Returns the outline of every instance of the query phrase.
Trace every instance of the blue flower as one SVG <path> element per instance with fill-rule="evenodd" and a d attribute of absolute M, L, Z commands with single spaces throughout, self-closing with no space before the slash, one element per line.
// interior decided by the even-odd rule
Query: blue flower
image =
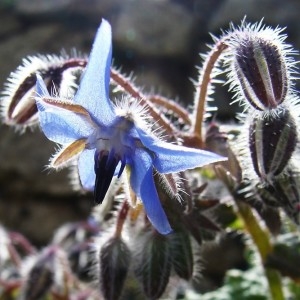
<path fill-rule="evenodd" d="M 83 188 L 94 191 L 96 203 L 101 203 L 105 196 L 113 176 L 121 176 L 126 165 L 130 171 L 130 184 L 137 197 L 141 199 L 148 217 L 153 226 L 162 234 L 167 234 L 172 230 L 161 204 L 155 185 L 153 175 L 154 169 L 160 173 L 175 173 L 225 159 L 215 154 L 205 151 L 172 144 L 163 141 L 149 132 L 147 128 L 137 121 L 136 113 L 129 109 L 121 110 L 112 104 L 109 98 L 109 91 L 111 56 L 111 28 L 108 22 L 103 20 L 98 30 L 86 69 L 77 91 L 73 100 L 61 100 L 50 96 L 41 77 L 37 74 L 37 95 L 36 99 L 41 127 L 47 138 L 62 145 L 62 149 L 53 157 L 50 167 L 57 168 L 63 167 L 69 162 L 77 159 L 79 177 Z"/>

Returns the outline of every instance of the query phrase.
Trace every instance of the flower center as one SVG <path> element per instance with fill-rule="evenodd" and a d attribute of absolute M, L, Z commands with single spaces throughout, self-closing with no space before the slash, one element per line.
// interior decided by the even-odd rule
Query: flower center
<path fill-rule="evenodd" d="M 96 175 L 94 191 L 94 196 L 96 204 L 102 203 L 103 200 L 110 185 L 112 178 L 115 174 L 116 168 L 121 160 L 121 164 L 117 174 L 119 178 L 120 177 L 126 165 L 126 159 L 124 156 L 122 157 L 117 153 L 116 153 L 113 148 L 110 151 L 104 150 L 95 153 L 95 161 L 94 170 Z"/>
<path fill-rule="evenodd" d="M 94 159 L 95 161 L 94 170 L 96 175 L 94 193 L 95 202 L 98 204 L 102 202 L 106 194 L 114 175 L 121 176 L 126 165 L 127 159 L 134 150 L 133 138 L 130 133 L 133 124 L 121 116 L 116 122 L 109 132 L 104 135 L 103 132 L 99 133 L 94 144 L 96 150 Z"/>

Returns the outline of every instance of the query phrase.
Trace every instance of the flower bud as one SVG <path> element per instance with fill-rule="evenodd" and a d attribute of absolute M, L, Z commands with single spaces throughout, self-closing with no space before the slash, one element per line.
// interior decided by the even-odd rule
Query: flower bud
<path fill-rule="evenodd" d="M 231 27 L 231 32 L 224 36 L 224 41 L 228 47 L 223 58 L 224 62 L 227 67 L 230 90 L 236 93 L 236 101 L 240 101 L 242 105 L 251 106 L 260 111 L 268 110 L 276 108 L 285 101 L 293 94 L 294 84 L 293 79 L 297 76 L 296 63 L 294 57 L 297 53 L 291 46 L 285 42 L 287 35 L 283 33 L 283 28 L 278 27 L 274 28 L 264 25 L 262 22 L 251 24 L 243 20 L 241 26 L 238 28 Z"/>
<path fill-rule="evenodd" d="M 263 195 L 262 199 L 267 205 L 275 203 L 275 204 L 283 209 L 286 214 L 295 224 L 300 225 L 300 190 L 300 179 L 299 174 L 288 169 L 284 175 L 277 178 L 270 184 L 264 186 L 261 193 Z"/>
<path fill-rule="evenodd" d="M 193 256 L 191 242 L 187 230 L 181 229 L 176 231 L 169 236 L 171 245 L 172 257 L 173 255 L 172 261 L 173 267 L 178 276 L 186 280 L 190 279 L 193 273 Z"/>
<path fill-rule="evenodd" d="M 42 299 L 49 291 L 54 283 L 54 278 L 55 268 L 57 264 L 55 262 L 56 260 L 57 248 L 50 246 L 44 250 L 41 254 L 34 258 L 33 264 L 25 276 L 26 280 L 24 287 L 22 288 L 21 299 L 26 299 L 35 300 Z"/>
<path fill-rule="evenodd" d="M 255 115 L 251 122 L 249 130 L 249 145 L 253 166 L 255 171 L 260 178 L 267 181 L 273 177 L 279 175 L 287 165 L 295 149 L 297 141 L 297 131 L 294 119 L 287 108 L 280 108 L 272 113 L 263 115 L 259 114 Z"/>
<path fill-rule="evenodd" d="M 37 109 L 34 97 L 36 92 L 35 88 L 36 84 L 36 74 L 40 73 L 47 86 L 49 90 L 54 89 L 55 93 L 66 94 L 65 96 L 71 96 L 70 92 L 75 90 L 76 86 L 76 78 L 75 71 L 79 69 L 82 70 L 86 64 L 86 60 L 82 58 L 71 58 L 65 55 L 60 57 L 48 55 L 49 56 L 34 56 L 23 59 L 22 65 L 17 68 L 16 71 L 11 73 L 5 85 L 5 89 L 2 94 L 2 113 L 5 123 L 12 125 L 32 126 L 38 122 Z"/>
<path fill-rule="evenodd" d="M 160 234 L 155 231 L 145 233 L 145 240 L 141 241 L 141 247 L 140 252 L 137 256 L 135 268 L 135 272 L 139 281 L 141 282 L 144 292 L 147 298 L 152 299 L 159 299 L 165 290 L 168 283 L 171 271 L 172 261 L 172 253 L 168 237 Z"/>
<path fill-rule="evenodd" d="M 102 247 L 100 251 L 100 282 L 101 290 L 103 294 L 105 299 L 110 300 L 116 300 L 120 297 L 130 264 L 131 254 L 129 249 L 123 240 L 119 237 L 113 237 L 106 242 Z"/>
<path fill-rule="evenodd" d="M 272 42 L 272 40 L 254 35 L 251 39 L 247 36 L 241 38 L 240 45 L 236 49 L 234 66 L 235 66 L 240 85 L 245 98 L 255 108 L 259 110 L 271 109 L 275 108 L 284 101 L 287 94 L 288 85 L 287 74 L 287 70 L 284 58 L 276 44 Z"/>

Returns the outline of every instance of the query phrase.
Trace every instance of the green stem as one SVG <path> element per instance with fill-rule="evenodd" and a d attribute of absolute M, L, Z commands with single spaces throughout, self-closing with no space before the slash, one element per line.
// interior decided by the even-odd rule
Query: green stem
<path fill-rule="evenodd" d="M 245 203 L 238 200 L 234 200 L 238 209 L 238 212 L 244 221 L 246 228 L 250 235 L 257 248 L 259 253 L 265 270 L 265 274 L 267 279 L 270 291 L 271 296 L 273 300 L 284 300 L 284 296 L 282 286 L 281 277 L 278 271 L 264 266 L 268 255 L 272 252 L 273 247 L 270 240 L 270 235 L 267 229 L 262 227 L 249 205 Z"/>

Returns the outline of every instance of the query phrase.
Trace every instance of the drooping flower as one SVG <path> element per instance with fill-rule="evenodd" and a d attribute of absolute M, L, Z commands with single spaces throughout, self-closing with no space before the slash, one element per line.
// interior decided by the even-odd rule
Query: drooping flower
<path fill-rule="evenodd" d="M 77 159 L 78 171 L 81 184 L 84 189 L 94 190 L 95 199 L 96 203 L 102 203 L 114 175 L 120 177 L 126 165 L 130 171 L 130 183 L 133 190 L 143 203 L 147 215 L 151 223 L 160 233 L 165 234 L 170 232 L 171 228 L 159 199 L 153 176 L 154 169 L 160 173 L 174 173 L 216 162 L 225 159 L 213 153 L 197 149 L 193 149 L 165 142 L 155 136 L 141 123 L 137 121 L 136 111 L 126 110 L 121 110 L 115 107 L 109 98 L 109 91 L 111 56 L 111 28 L 108 22 L 103 20 L 98 30 L 85 72 L 73 100 L 61 100 L 50 96 L 41 77 L 37 74 L 37 95 L 36 99 L 39 112 L 40 125 L 47 138 L 62 145 L 62 149 L 53 157 L 49 167 L 58 168 L 63 167 L 72 160 Z"/>

